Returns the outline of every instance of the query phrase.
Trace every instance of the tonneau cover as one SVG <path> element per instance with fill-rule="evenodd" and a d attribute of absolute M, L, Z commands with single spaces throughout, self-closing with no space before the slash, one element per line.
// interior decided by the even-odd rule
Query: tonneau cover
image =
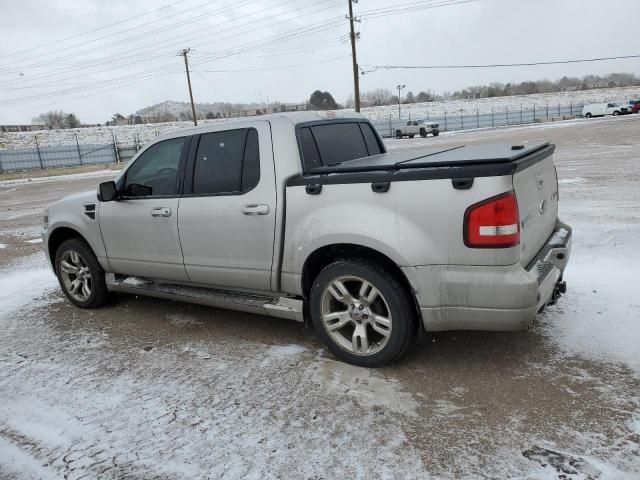
<path fill-rule="evenodd" d="M 383 171 L 431 167 L 442 167 L 492 163 L 510 163 L 543 149 L 549 145 L 548 143 L 534 143 L 522 145 L 502 144 L 477 145 L 414 149 L 390 152 L 349 161 L 340 164 L 317 167 L 309 170 L 306 174 L 322 174 L 335 173 Z"/>

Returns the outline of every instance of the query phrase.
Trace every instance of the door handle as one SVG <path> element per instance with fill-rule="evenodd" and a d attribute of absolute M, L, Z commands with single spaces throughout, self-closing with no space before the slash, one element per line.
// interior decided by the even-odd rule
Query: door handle
<path fill-rule="evenodd" d="M 269 206 L 265 204 L 247 204 L 242 207 L 242 213 L 245 215 L 267 215 L 269 212 Z"/>
<path fill-rule="evenodd" d="M 154 217 L 170 217 L 171 215 L 171 209 L 167 207 L 159 207 L 157 208 L 153 208 L 151 212 L 151 216 Z"/>

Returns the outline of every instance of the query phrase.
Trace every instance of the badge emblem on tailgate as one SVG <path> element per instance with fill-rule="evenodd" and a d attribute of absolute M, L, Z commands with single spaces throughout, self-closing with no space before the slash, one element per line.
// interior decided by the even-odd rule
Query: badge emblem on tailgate
<path fill-rule="evenodd" d="M 540 203 L 539 206 L 539 210 L 540 214 L 544 214 L 547 208 L 547 201 L 543 199 Z"/>

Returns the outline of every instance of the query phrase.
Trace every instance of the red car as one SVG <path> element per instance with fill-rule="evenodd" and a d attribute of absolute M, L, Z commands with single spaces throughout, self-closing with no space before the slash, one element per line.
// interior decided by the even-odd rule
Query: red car
<path fill-rule="evenodd" d="M 633 113 L 639 113 L 640 111 L 640 101 L 636 101 L 632 107 L 631 108 L 630 112 Z"/>

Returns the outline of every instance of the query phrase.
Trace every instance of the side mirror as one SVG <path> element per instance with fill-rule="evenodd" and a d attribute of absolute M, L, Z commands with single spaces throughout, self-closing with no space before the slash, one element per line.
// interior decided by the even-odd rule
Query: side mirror
<path fill-rule="evenodd" d="M 98 191 L 98 197 L 99 201 L 104 202 L 109 202 L 114 200 L 118 198 L 118 193 L 116 185 L 114 181 L 110 181 L 108 182 L 104 182 L 99 184 Z"/>

